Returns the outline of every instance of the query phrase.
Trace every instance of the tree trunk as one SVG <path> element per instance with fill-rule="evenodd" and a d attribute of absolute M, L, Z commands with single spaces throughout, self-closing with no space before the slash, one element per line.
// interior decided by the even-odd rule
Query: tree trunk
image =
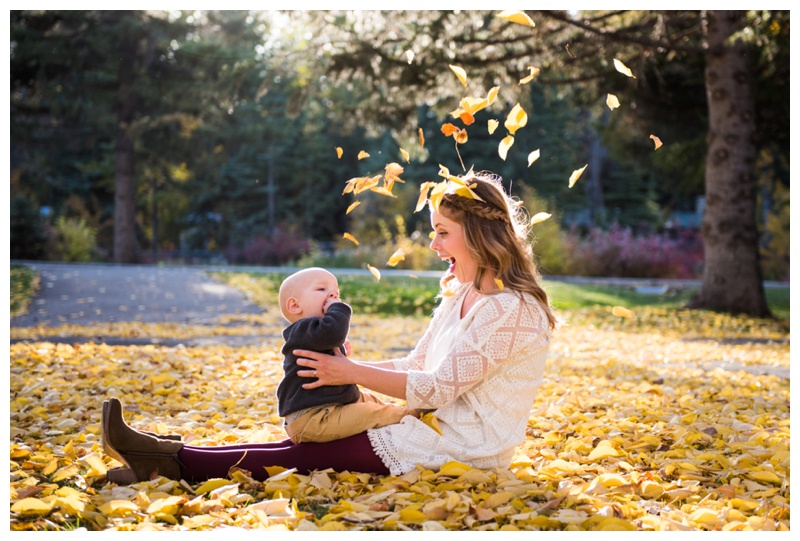
<path fill-rule="evenodd" d="M 753 137 L 755 130 L 755 109 L 747 47 L 740 39 L 728 44 L 728 38 L 740 27 L 745 15 L 743 11 L 706 11 L 703 16 L 708 49 L 705 74 L 709 114 L 708 152 L 705 171 L 706 203 L 702 224 L 705 254 L 704 274 L 701 289 L 689 303 L 689 307 L 766 317 L 770 315 L 766 302 L 759 261 L 756 215 L 755 147 Z"/>
<path fill-rule="evenodd" d="M 130 128 L 133 119 L 134 107 L 132 92 L 136 55 L 135 42 L 128 36 L 121 36 L 120 55 L 118 74 L 118 101 L 115 160 L 114 257 L 116 263 L 135 263 L 138 259 L 138 249 L 136 239 L 136 207 L 135 203 L 136 189 L 134 143 Z"/>

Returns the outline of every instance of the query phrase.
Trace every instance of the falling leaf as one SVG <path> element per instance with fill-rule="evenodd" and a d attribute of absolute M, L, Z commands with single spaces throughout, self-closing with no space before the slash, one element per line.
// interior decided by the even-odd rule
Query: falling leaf
<path fill-rule="evenodd" d="M 409 153 L 402 148 L 399 148 L 400 152 L 404 159 L 407 163 L 411 160 L 410 159 Z"/>
<path fill-rule="evenodd" d="M 455 74 L 464 87 L 468 86 L 467 85 L 467 75 L 464 69 L 458 66 L 449 65 L 450 68 Z"/>
<path fill-rule="evenodd" d="M 386 265 L 393 267 L 397 265 L 401 261 L 405 260 L 405 253 L 402 248 L 395 251 L 392 255 Z"/>
<path fill-rule="evenodd" d="M 422 128 L 418 128 L 418 133 L 420 145 L 421 148 L 424 148 L 425 140 Z"/>
<path fill-rule="evenodd" d="M 635 77 L 629 68 L 622 62 L 615 58 L 613 61 L 616 70 L 621 73 L 627 76 L 635 79 Z"/>
<path fill-rule="evenodd" d="M 635 313 L 630 310 L 621 306 L 614 306 L 612 309 L 612 313 L 614 316 L 626 318 L 635 318 Z"/>
<path fill-rule="evenodd" d="M 458 127 L 451 123 L 447 123 L 443 125 L 442 124 L 441 130 L 444 135 L 448 137 L 457 132 L 459 129 Z"/>
<path fill-rule="evenodd" d="M 447 188 L 447 181 L 443 181 L 436 184 L 435 185 L 429 196 L 429 199 L 433 210 L 438 211 L 439 205 L 442 198 Z"/>
<path fill-rule="evenodd" d="M 502 280 L 498 278 L 495 278 L 494 281 L 500 291 L 503 291 L 504 289 L 504 284 Z"/>
<path fill-rule="evenodd" d="M 518 129 L 524 127 L 527 123 L 527 114 L 518 102 L 509 113 L 505 122 L 504 125 L 510 134 L 513 136 Z"/>
<path fill-rule="evenodd" d="M 528 157 L 528 167 L 530 167 L 533 163 L 539 159 L 540 155 L 540 149 L 537 149 L 529 154 Z"/>
<path fill-rule="evenodd" d="M 360 177 L 356 179 L 354 187 L 352 191 L 356 195 L 357 195 L 378 185 L 381 175 L 376 175 L 372 177 Z"/>
<path fill-rule="evenodd" d="M 541 70 L 537 67 L 529 66 L 530 74 L 519 81 L 519 85 L 523 85 L 528 83 L 538 76 Z"/>
<path fill-rule="evenodd" d="M 379 270 L 375 268 L 368 264 L 367 265 L 368 270 L 373 274 L 377 281 L 380 281 L 381 275 Z"/>
<path fill-rule="evenodd" d="M 466 129 L 460 129 L 454 134 L 454 138 L 458 144 L 463 144 L 467 142 L 468 140 L 468 135 Z"/>
<path fill-rule="evenodd" d="M 370 154 L 363 150 L 359 152 L 357 158 L 359 160 L 364 159 L 370 157 Z"/>
<path fill-rule="evenodd" d="M 356 201 L 353 203 L 347 208 L 346 213 L 347 214 L 348 214 L 359 205 L 360 205 L 360 201 Z"/>
<path fill-rule="evenodd" d="M 437 184 L 433 182 L 424 182 L 420 187 L 420 192 L 416 207 L 415 208 L 415 212 L 419 212 L 423 208 L 428 197 L 428 191 Z"/>
<path fill-rule="evenodd" d="M 490 135 L 493 134 L 499 125 L 499 121 L 495 119 L 489 119 L 488 122 L 488 132 Z"/>
<path fill-rule="evenodd" d="M 507 155 L 508 151 L 514 142 L 514 137 L 511 135 L 507 135 L 499 144 L 498 153 L 501 159 L 505 160 Z"/>
<path fill-rule="evenodd" d="M 531 225 L 542 222 L 550 218 L 551 214 L 544 212 L 540 212 L 536 214 L 531 218 Z"/>
<path fill-rule="evenodd" d="M 411 64 L 413 61 L 415 55 L 413 51 L 411 50 L 407 50 L 405 53 L 405 54 L 408 64 Z"/>
<path fill-rule="evenodd" d="M 375 186 L 370 188 L 370 191 L 386 196 L 394 198 L 398 197 L 397 196 L 391 192 L 391 190 L 385 186 Z"/>
<path fill-rule="evenodd" d="M 606 103 L 611 110 L 613 110 L 616 108 L 620 107 L 620 103 L 616 95 L 608 93 Z"/>
<path fill-rule="evenodd" d="M 358 247 L 359 243 L 357 239 L 348 232 L 343 233 L 343 238 L 344 238 L 351 241 L 352 242 Z"/>
<path fill-rule="evenodd" d="M 343 153 L 343 149 L 340 147 L 336 147 L 337 157 L 340 159 L 342 157 Z"/>
<path fill-rule="evenodd" d="M 468 126 L 472 124 L 475 120 L 474 116 L 470 113 L 465 111 L 465 112 L 461 113 L 460 118 L 465 125 Z"/>
<path fill-rule="evenodd" d="M 656 150 L 662 146 L 662 142 L 659 137 L 656 136 L 652 134 L 651 133 L 650 137 L 654 142 L 655 147 L 654 150 Z"/>
<path fill-rule="evenodd" d="M 493 104 L 499 92 L 500 88 L 499 86 L 496 86 L 489 90 L 487 94 L 487 98 L 486 99 L 489 105 Z"/>
<path fill-rule="evenodd" d="M 588 163 L 581 168 L 574 171 L 573 172 L 570 177 L 569 182 L 569 188 L 572 188 L 584 171 L 588 166 Z"/>
<path fill-rule="evenodd" d="M 497 17 L 516 23 L 532 27 L 535 27 L 535 22 L 523 11 L 501 11 L 497 16 Z"/>
<path fill-rule="evenodd" d="M 385 166 L 384 176 L 387 181 L 392 183 L 395 182 L 405 182 L 398 177 L 404 172 L 404 168 L 399 164 L 395 162 L 391 162 Z"/>

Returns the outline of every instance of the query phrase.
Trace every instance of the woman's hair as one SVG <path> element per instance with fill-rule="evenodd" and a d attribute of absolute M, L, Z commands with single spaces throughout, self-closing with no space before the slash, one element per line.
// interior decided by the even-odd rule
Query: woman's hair
<path fill-rule="evenodd" d="M 551 329 L 557 326 L 558 321 L 550 304 L 546 293 L 540 284 L 541 278 L 534 260 L 531 244 L 527 241 L 530 224 L 523 206 L 506 195 L 501 183 L 502 178 L 488 171 L 466 174 L 462 179 L 481 200 L 473 199 L 447 191 L 439 203 L 439 212 L 462 225 L 467 248 L 478 266 L 473 285 L 479 292 L 482 282 L 487 275 L 492 275 L 502 281 L 504 287 L 519 294 L 528 293 L 537 300 L 545 312 Z M 448 273 L 442 280 L 442 288 L 456 276 Z"/>

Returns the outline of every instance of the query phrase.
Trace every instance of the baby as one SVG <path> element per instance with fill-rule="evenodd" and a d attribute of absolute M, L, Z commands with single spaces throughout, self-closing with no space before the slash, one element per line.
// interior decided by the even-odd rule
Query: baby
<path fill-rule="evenodd" d="M 304 389 L 302 385 L 315 380 L 298 376 L 297 371 L 307 369 L 297 365 L 297 358 L 292 351 L 296 349 L 313 350 L 333 354 L 336 349 L 349 356 L 347 339 L 352 308 L 339 299 L 339 289 L 336 277 L 325 269 L 315 267 L 302 270 L 287 277 L 280 286 L 279 299 L 281 312 L 290 324 L 283 332 L 285 343 L 282 349 L 285 376 L 278 387 L 279 415 L 285 418 L 285 430 L 294 443 L 309 442 L 325 442 L 345 438 L 375 428 L 399 422 L 406 415 L 416 415 L 415 410 L 384 402 L 354 385 L 324 386 L 313 389 Z"/>

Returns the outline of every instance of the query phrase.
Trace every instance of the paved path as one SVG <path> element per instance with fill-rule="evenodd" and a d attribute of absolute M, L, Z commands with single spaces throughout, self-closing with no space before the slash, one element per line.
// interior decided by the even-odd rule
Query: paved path
<path fill-rule="evenodd" d="M 250 302 L 240 291 L 211 279 L 201 267 L 169 267 L 134 265 L 75 264 L 43 262 L 25 262 L 41 273 L 40 292 L 31 302 L 27 313 L 10 320 L 11 327 L 54 326 L 66 324 L 84 325 L 95 322 L 118 322 L 129 321 L 204 324 L 223 314 L 263 313 L 262 309 Z"/>

